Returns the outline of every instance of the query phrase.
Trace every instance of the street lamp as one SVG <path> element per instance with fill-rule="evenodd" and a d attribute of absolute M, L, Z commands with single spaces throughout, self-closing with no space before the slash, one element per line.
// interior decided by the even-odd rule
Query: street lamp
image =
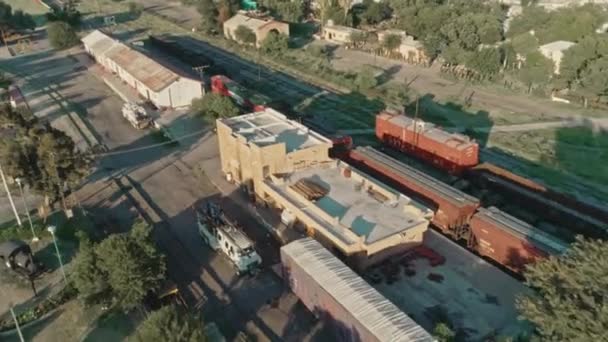
<path fill-rule="evenodd" d="M 28 219 L 30 226 L 33 238 L 32 239 L 33 243 L 39 241 L 39 239 L 36 235 L 33 224 L 30 214 L 26 199 L 24 193 L 22 185 L 21 180 L 20 178 L 16 178 L 15 181 L 17 182 L 23 202 L 26 211 L 26 215 Z"/>
<path fill-rule="evenodd" d="M 47 227 L 47 229 L 51 234 L 53 238 L 53 242 L 56 250 L 57 256 L 60 266 L 63 277 L 66 284 L 67 286 L 68 282 L 67 279 L 62 260 L 58 246 L 55 235 L 56 230 L 56 226 L 51 225 Z"/>

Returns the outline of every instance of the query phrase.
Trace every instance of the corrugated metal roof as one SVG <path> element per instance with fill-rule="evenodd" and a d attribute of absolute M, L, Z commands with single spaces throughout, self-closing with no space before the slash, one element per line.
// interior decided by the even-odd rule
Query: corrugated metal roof
<path fill-rule="evenodd" d="M 372 287 L 353 271 L 316 241 L 310 238 L 297 240 L 281 248 L 284 253 L 288 255 L 328 293 L 347 310 L 371 333 L 380 341 L 395 342 L 399 341 L 408 342 L 419 342 L 434 341 L 433 337 L 420 326 Z"/>
<path fill-rule="evenodd" d="M 430 176 L 380 152 L 371 147 L 358 147 L 354 150 L 360 154 L 395 171 L 395 173 L 402 175 L 406 178 L 410 179 L 415 182 L 421 187 L 428 188 L 437 193 L 447 200 L 458 203 L 460 205 L 473 205 L 479 203 L 478 199 L 463 192 Z"/>
<path fill-rule="evenodd" d="M 151 90 L 157 92 L 167 87 L 180 78 L 180 76 L 156 61 L 140 52 L 133 49 L 98 30 L 95 30 L 82 39 L 83 43 L 91 49 L 96 56 L 104 56 L 111 60 Z"/>
<path fill-rule="evenodd" d="M 131 75 L 152 90 L 157 92 L 167 87 L 174 82 L 179 79 L 179 76 L 173 72 L 147 56 L 120 43 L 120 46 L 109 50 L 106 56 L 125 70 Z"/>
<path fill-rule="evenodd" d="M 434 124 L 418 119 L 417 120 L 403 115 L 395 115 L 387 119 L 388 121 L 409 131 L 418 133 L 438 142 L 458 149 L 463 150 L 476 144 L 471 138 L 463 134 L 453 133 L 437 128 Z"/>
<path fill-rule="evenodd" d="M 485 220 L 493 222 L 497 226 L 501 227 L 508 231 L 533 242 L 548 252 L 559 253 L 563 253 L 568 249 L 568 245 L 564 242 L 550 235 L 531 225 L 508 214 L 495 207 L 491 207 L 487 209 L 481 207 L 478 211 L 477 216 Z"/>

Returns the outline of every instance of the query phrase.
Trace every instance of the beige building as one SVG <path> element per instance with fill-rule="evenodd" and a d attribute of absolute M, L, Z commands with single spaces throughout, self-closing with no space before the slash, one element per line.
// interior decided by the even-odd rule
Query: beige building
<path fill-rule="evenodd" d="M 400 30 L 386 30 L 377 32 L 378 37 L 378 41 L 381 42 L 389 35 L 397 35 L 401 37 L 401 43 L 397 51 L 401 57 L 403 59 L 409 63 L 414 64 L 427 64 L 429 61 L 429 59 L 425 52 L 422 44 L 404 31 Z"/>
<path fill-rule="evenodd" d="M 201 97 L 203 93 L 203 86 L 200 81 L 169 69 L 146 55 L 116 40 L 99 30 L 95 30 L 82 39 L 86 51 L 101 65 L 108 71 L 116 75 L 124 82 L 136 90 L 141 97 L 148 100 L 160 108 L 172 108 L 189 106 L 193 99 Z"/>
<path fill-rule="evenodd" d="M 539 47 L 539 51 L 546 57 L 553 61 L 554 65 L 554 73 L 559 75 L 560 71 L 561 61 L 563 57 L 564 52 L 576 44 L 572 42 L 566 41 L 557 41 L 550 43 L 546 44 Z"/>
<path fill-rule="evenodd" d="M 242 13 L 239 13 L 234 16 L 223 23 L 224 36 L 228 39 L 237 40 L 235 33 L 239 26 L 243 26 L 252 30 L 256 37 L 256 46 L 260 46 L 261 42 L 266 38 L 268 34 L 272 32 L 289 36 L 290 33 L 289 28 L 289 24 L 284 22 L 278 21 L 271 18 L 256 18 L 248 16 Z"/>
<path fill-rule="evenodd" d="M 359 172 L 346 163 L 329 158 L 328 153 L 331 146 L 331 141 L 300 124 L 289 120 L 283 115 L 271 109 L 265 111 L 217 121 L 217 128 L 222 168 L 228 179 L 245 185 L 258 200 L 280 210 L 282 222 L 289 227 L 305 231 L 348 261 L 354 268 L 363 269 L 420 244 L 433 214 L 430 209 L 395 191 Z"/>
<path fill-rule="evenodd" d="M 323 39 L 327 40 L 334 43 L 341 44 L 351 44 L 351 35 L 354 33 L 364 33 L 364 31 L 357 29 L 345 26 L 335 25 L 329 20 L 328 24 L 323 27 L 322 31 L 322 35 Z"/>

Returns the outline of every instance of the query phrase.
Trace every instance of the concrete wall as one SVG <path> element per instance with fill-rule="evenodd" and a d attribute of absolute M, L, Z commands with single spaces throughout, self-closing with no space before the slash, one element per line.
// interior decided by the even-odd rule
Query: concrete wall
<path fill-rule="evenodd" d="M 341 27 L 325 26 L 323 29 L 323 38 L 330 41 L 342 44 L 347 44 L 351 42 L 350 35 L 351 37 L 351 31 L 345 29 Z M 353 29 L 355 32 L 360 30 Z"/>
<path fill-rule="evenodd" d="M 288 36 L 290 35 L 289 24 L 281 22 L 276 21 L 272 21 L 260 27 L 256 32 L 256 46 L 260 46 L 260 45 L 266 38 L 270 32 L 275 31 L 281 34 Z"/>
<path fill-rule="evenodd" d="M 230 173 L 232 178 L 238 183 L 256 185 L 271 174 L 284 173 L 289 173 L 299 169 L 314 166 L 320 163 L 330 161 L 329 154 L 331 143 L 324 143 L 287 153 L 284 142 L 261 147 L 255 144 L 250 144 L 243 138 L 232 134 L 232 128 L 217 120 L 217 131 L 222 169 L 225 174 Z"/>

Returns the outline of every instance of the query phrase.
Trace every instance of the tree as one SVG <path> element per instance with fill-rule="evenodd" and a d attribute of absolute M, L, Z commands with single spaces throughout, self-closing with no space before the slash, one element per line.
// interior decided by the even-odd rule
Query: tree
<path fill-rule="evenodd" d="M 606 332 L 608 328 L 608 290 L 608 243 L 600 240 L 588 240 L 578 236 L 576 240 L 563 256 L 552 256 L 527 266 L 525 273 L 526 284 L 536 292 L 517 299 L 517 306 L 523 317 L 535 324 L 537 331 L 542 339 L 548 341 L 606 341 Z"/>
<path fill-rule="evenodd" d="M 287 35 L 282 34 L 271 31 L 262 42 L 261 47 L 261 51 L 268 54 L 279 54 L 284 52 L 288 50 L 289 46 L 289 39 Z"/>
<path fill-rule="evenodd" d="M 47 20 L 50 22 L 64 22 L 68 24 L 72 27 L 78 27 L 81 22 L 81 13 L 77 10 L 76 5 L 73 1 L 66 1 L 62 7 L 53 6 L 51 11 L 46 14 Z"/>
<path fill-rule="evenodd" d="M 151 237 L 151 228 L 142 222 L 136 222 L 129 233 L 112 235 L 101 242 L 95 249 L 99 270 L 105 274 L 112 293 L 114 304 L 127 311 L 138 306 L 148 293 L 150 291 L 158 290 L 165 275 L 166 267 L 163 255 L 159 253 Z"/>
<path fill-rule="evenodd" d="M 377 80 L 372 69 L 368 68 L 365 68 L 359 72 L 356 77 L 354 83 L 358 90 L 361 91 L 369 90 L 377 85 Z"/>
<path fill-rule="evenodd" d="M 359 47 L 366 43 L 367 39 L 367 35 L 366 32 L 362 31 L 354 31 L 350 34 L 349 39 L 351 44 L 355 47 Z"/>
<path fill-rule="evenodd" d="M 217 32 L 218 28 L 218 17 L 219 13 L 216 5 L 213 0 L 200 0 L 197 5 L 197 10 L 201 16 L 200 29 L 205 33 L 212 33 Z"/>
<path fill-rule="evenodd" d="M 402 38 L 400 35 L 394 34 L 386 34 L 382 42 L 382 46 L 388 53 L 393 52 L 400 46 L 402 42 Z"/>
<path fill-rule="evenodd" d="M 48 24 L 47 29 L 49 40 L 52 47 L 56 49 L 65 49 L 73 46 L 78 44 L 79 40 L 77 35 L 73 28 L 67 23 L 62 21 L 56 21 Z"/>
<path fill-rule="evenodd" d="M 0 2 L 0 38 L 4 41 L 6 33 L 9 29 L 21 30 L 26 29 L 35 29 L 35 23 L 31 15 L 23 13 L 21 10 L 18 10 L 13 13 L 11 6 L 3 2 Z"/>
<path fill-rule="evenodd" d="M 391 10 L 387 3 L 381 2 L 376 2 L 372 0 L 368 0 L 364 2 L 366 7 L 364 11 L 361 16 L 365 23 L 369 25 L 373 25 L 379 23 L 384 20 L 390 17 L 391 13 Z"/>
<path fill-rule="evenodd" d="M 87 303 L 94 303 L 99 302 L 102 298 L 107 297 L 110 288 L 105 275 L 99 268 L 97 256 L 95 252 L 95 247 L 90 240 L 85 238 L 80 241 L 79 251 L 73 263 L 71 277 L 74 286 L 77 290 L 80 297 Z"/>
<path fill-rule="evenodd" d="M 152 341 L 175 342 L 205 342 L 206 340 L 202 322 L 191 315 L 192 314 L 181 312 L 176 306 L 165 306 L 149 315 L 142 324 L 139 325 L 132 339 L 133 342 L 147 342 Z"/>
<path fill-rule="evenodd" d="M 524 33 L 519 35 L 515 36 L 511 39 L 511 43 L 516 53 L 517 53 L 523 56 L 532 52 L 537 51 L 539 46 L 537 38 L 533 35 L 529 33 Z"/>
<path fill-rule="evenodd" d="M 239 0 L 220 0 L 218 3 L 218 13 L 217 20 L 218 24 L 222 25 L 225 21 L 234 16 L 239 9 Z"/>
<path fill-rule="evenodd" d="M 202 98 L 193 100 L 192 105 L 192 109 L 210 123 L 214 123 L 217 118 L 226 118 L 235 116 L 239 114 L 239 109 L 228 97 L 213 93 L 207 93 Z"/>
<path fill-rule="evenodd" d="M 235 31 L 234 34 L 237 41 L 250 45 L 252 45 L 256 43 L 256 35 L 252 29 L 243 25 L 239 25 Z"/>
<path fill-rule="evenodd" d="M 259 5 L 269 9 L 274 17 L 290 22 L 299 22 L 305 15 L 305 13 L 308 9 L 308 5 L 306 2 L 285 0 L 263 0 L 259 1 Z"/>
<path fill-rule="evenodd" d="M 475 71 L 485 79 L 490 79 L 497 75 L 500 70 L 501 66 L 501 55 L 500 51 L 496 48 L 484 48 L 475 53 L 472 53 L 469 59 L 466 63 L 467 67 Z"/>
<path fill-rule="evenodd" d="M 554 69 L 553 62 L 544 56 L 539 52 L 535 51 L 526 55 L 524 65 L 519 71 L 519 79 L 527 85 L 528 85 L 528 92 L 536 85 L 542 85 L 548 83 L 553 73 Z"/>
<path fill-rule="evenodd" d="M 433 331 L 433 335 L 437 340 L 439 342 L 454 342 L 456 339 L 456 335 L 452 330 L 448 324 L 444 323 L 438 323 L 435 327 Z"/>
<path fill-rule="evenodd" d="M 11 125 L 14 130 L 14 139 L 3 139 L 0 143 L 0 158 L 7 174 L 15 178 L 22 178 L 35 192 L 49 197 L 54 200 L 58 199 L 66 184 L 70 188 L 79 184 L 89 171 L 90 161 L 87 156 L 77 151 L 73 141 L 64 133 L 52 127 L 47 123 L 40 123 L 37 118 L 27 111 L 14 110 L 6 105 L 0 109 L 0 122 Z"/>

